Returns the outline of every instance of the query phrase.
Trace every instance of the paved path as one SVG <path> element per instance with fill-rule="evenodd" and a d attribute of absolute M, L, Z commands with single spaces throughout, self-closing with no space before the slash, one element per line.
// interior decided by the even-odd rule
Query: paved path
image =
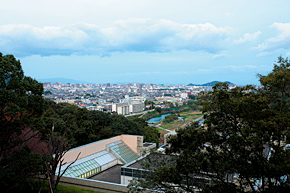
<path fill-rule="evenodd" d="M 142 116 L 149 112 L 151 112 L 155 110 L 156 109 L 152 109 L 152 110 L 145 111 L 142 115 L 137 118 L 142 118 Z"/>
<path fill-rule="evenodd" d="M 154 111 L 156 109 L 151 109 L 153 110 L 150 110 L 138 113 L 128 114 L 130 115 L 125 115 L 125 117 L 127 117 L 137 115 L 142 115 L 137 118 L 140 118 L 145 114 L 151 111 Z"/>
<path fill-rule="evenodd" d="M 155 127 L 163 130 L 170 131 L 171 133 L 171 130 L 165 129 L 161 127 L 161 123 L 160 123 L 156 125 L 155 126 Z"/>
<path fill-rule="evenodd" d="M 180 128 L 183 128 L 187 126 L 187 125 L 192 123 L 193 122 L 199 121 L 204 118 L 202 117 L 204 116 L 202 116 L 198 118 L 194 120 L 193 120 L 190 122 L 186 124 L 182 127 Z M 154 127 L 158 128 L 169 131 L 173 131 L 177 129 L 179 128 L 177 128 L 173 130 L 171 130 L 165 129 L 160 126 L 161 124 L 160 123 Z"/>
<path fill-rule="evenodd" d="M 204 118 L 203 117 L 203 116 L 200 117 L 184 125 L 183 127 L 187 126 L 187 125 L 192 123 L 193 122 L 199 121 Z"/>

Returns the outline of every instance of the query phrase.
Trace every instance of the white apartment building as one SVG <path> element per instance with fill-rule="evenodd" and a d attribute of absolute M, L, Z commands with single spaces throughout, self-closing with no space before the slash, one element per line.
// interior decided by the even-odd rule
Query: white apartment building
<path fill-rule="evenodd" d="M 117 114 L 121 115 L 125 115 L 129 114 L 129 106 L 127 105 L 121 105 L 123 106 L 118 106 L 117 109 Z"/>
<path fill-rule="evenodd" d="M 112 104 L 112 112 L 117 112 L 117 114 L 122 115 L 130 114 L 129 113 L 129 107 L 128 103 L 115 103 L 117 104 Z"/>
<path fill-rule="evenodd" d="M 136 103 L 134 104 L 129 104 L 129 113 L 133 113 L 143 111 L 144 109 L 144 103 Z"/>

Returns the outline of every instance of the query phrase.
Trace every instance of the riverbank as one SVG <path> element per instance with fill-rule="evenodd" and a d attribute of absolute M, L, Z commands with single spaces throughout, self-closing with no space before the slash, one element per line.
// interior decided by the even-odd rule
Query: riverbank
<path fill-rule="evenodd" d="M 142 118 L 146 120 L 147 121 L 152 118 L 166 114 L 170 113 L 171 112 L 173 111 L 171 110 L 163 110 L 163 108 L 161 113 L 160 113 L 155 110 L 156 111 L 149 112 L 143 115 Z"/>
<path fill-rule="evenodd" d="M 160 122 L 167 116 L 171 114 L 172 113 L 168 113 L 166 114 L 162 114 L 156 117 L 154 117 L 152 118 L 147 120 L 148 124 L 154 123 L 151 125 L 153 125 Z"/>
<path fill-rule="evenodd" d="M 189 123 L 198 119 L 203 116 L 202 112 L 194 112 L 190 111 L 192 112 L 182 112 L 180 113 L 180 117 L 183 117 L 184 119 L 183 121 L 179 120 L 174 121 L 166 124 L 161 124 L 160 128 L 167 129 L 172 131 L 185 126 Z"/>

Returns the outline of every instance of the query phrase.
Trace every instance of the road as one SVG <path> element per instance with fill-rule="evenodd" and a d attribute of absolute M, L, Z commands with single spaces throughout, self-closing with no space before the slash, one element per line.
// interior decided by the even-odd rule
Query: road
<path fill-rule="evenodd" d="M 150 110 L 138 113 L 128 114 L 130 115 L 125 115 L 125 117 L 127 117 L 137 115 L 142 115 L 137 118 L 140 118 L 145 114 L 149 112 L 153 111 L 156 109 L 151 109 L 153 110 Z"/>
<path fill-rule="evenodd" d="M 204 118 L 203 117 L 203 116 L 200 117 L 184 125 L 183 127 L 187 126 L 187 125 L 192 123 L 193 122 L 199 121 Z"/>

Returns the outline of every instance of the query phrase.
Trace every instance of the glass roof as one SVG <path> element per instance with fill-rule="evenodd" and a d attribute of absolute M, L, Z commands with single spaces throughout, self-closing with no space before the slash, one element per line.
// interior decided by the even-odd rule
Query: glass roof
<path fill-rule="evenodd" d="M 127 162 L 125 163 L 128 163 L 140 157 L 132 150 L 123 142 L 122 141 L 118 141 L 108 145 L 108 147 L 112 149 L 112 151 L 113 151 L 117 154 L 125 161 Z"/>
<path fill-rule="evenodd" d="M 87 172 L 92 170 L 109 163 L 117 159 L 117 158 L 112 155 L 112 154 L 105 150 L 100 152 L 99 152 L 80 159 L 79 159 L 73 164 L 68 168 L 64 175 L 64 176 L 77 177 Z M 61 169 L 63 170 L 71 163 L 66 163 L 68 164 L 63 165 Z"/>
<path fill-rule="evenodd" d="M 103 166 L 116 160 L 118 159 L 113 155 L 117 155 L 121 157 L 126 163 L 128 163 L 140 157 L 132 150 L 122 141 L 118 141 L 107 145 L 107 147 L 113 152 L 111 153 L 106 150 L 101 151 L 97 153 L 87 156 L 83 158 L 79 159 L 68 168 L 65 173 L 64 176 L 73 177 L 78 177 L 88 172 L 92 171 L 97 172 L 101 171 L 101 166 Z M 61 169 L 63 170 L 68 167 L 70 163 L 66 163 L 68 164 L 63 165 Z M 58 167 L 57 170 L 58 172 Z"/>
<path fill-rule="evenodd" d="M 96 161 L 92 159 L 82 163 L 83 164 L 79 164 L 68 168 L 65 173 L 64 176 L 78 177 L 79 176 L 83 174 L 99 167 L 101 166 L 96 162 Z"/>

